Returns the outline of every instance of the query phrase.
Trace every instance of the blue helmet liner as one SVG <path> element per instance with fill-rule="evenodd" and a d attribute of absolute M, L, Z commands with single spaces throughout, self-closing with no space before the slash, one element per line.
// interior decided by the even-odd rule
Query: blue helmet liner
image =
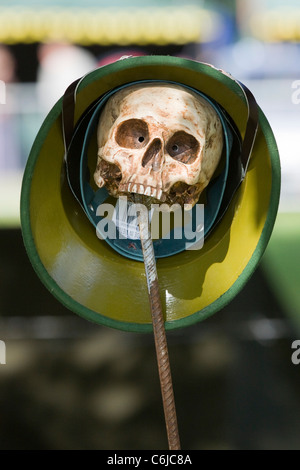
<path fill-rule="evenodd" d="M 97 209 L 108 200 L 109 194 L 105 187 L 94 191 L 90 183 L 90 171 L 88 167 L 88 151 L 92 136 L 96 133 L 100 116 L 103 109 L 109 98 L 122 89 L 138 84 L 161 83 L 179 85 L 193 92 L 208 101 L 218 114 L 223 127 L 224 141 L 223 159 L 221 173 L 211 180 L 205 191 L 204 216 L 204 228 L 197 231 L 197 215 L 198 203 L 191 209 L 189 218 L 193 223 L 187 239 L 184 225 L 181 229 L 181 233 L 178 233 L 178 228 L 172 229 L 161 238 L 153 241 L 154 249 L 156 258 L 161 258 L 177 254 L 185 250 L 187 246 L 200 246 L 222 217 L 230 202 L 233 190 L 228 182 L 228 175 L 234 167 L 236 186 L 243 180 L 239 157 L 241 150 L 241 138 L 234 124 L 220 105 L 207 96 L 195 89 L 177 82 L 158 80 L 143 80 L 129 83 L 114 89 L 102 96 L 87 109 L 80 119 L 73 133 L 71 142 L 65 157 L 68 181 L 73 193 L 81 205 L 89 220 L 94 226 L 99 238 L 103 238 L 116 252 L 134 260 L 144 261 L 140 239 L 124 238 L 124 233 L 119 231 L 119 227 L 114 225 L 112 230 L 107 230 L 114 222 L 97 214 Z"/>

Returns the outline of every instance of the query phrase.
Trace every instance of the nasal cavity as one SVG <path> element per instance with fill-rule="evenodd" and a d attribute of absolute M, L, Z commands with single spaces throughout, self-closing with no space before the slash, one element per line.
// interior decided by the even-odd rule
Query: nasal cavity
<path fill-rule="evenodd" d="M 145 167 L 149 164 L 148 163 L 152 161 L 156 163 L 159 158 L 161 154 L 162 148 L 162 144 L 161 140 L 157 138 L 158 139 L 153 140 L 153 141 L 148 148 L 145 153 L 142 160 L 142 166 Z"/>

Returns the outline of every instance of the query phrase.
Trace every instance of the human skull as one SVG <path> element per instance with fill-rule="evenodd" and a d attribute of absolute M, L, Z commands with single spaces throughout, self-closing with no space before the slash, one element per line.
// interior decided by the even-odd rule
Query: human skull
<path fill-rule="evenodd" d="M 220 161 L 223 145 L 223 134 L 221 121 L 213 107 L 203 98 L 179 85 L 158 83 L 154 84 L 133 85 L 115 93 L 108 101 L 100 117 L 97 131 L 98 147 L 98 158 L 94 178 L 96 183 L 100 188 L 105 185 L 109 193 L 115 197 L 128 196 L 133 193 L 148 196 L 157 201 L 169 204 L 195 205 L 200 195 L 211 179 Z"/>

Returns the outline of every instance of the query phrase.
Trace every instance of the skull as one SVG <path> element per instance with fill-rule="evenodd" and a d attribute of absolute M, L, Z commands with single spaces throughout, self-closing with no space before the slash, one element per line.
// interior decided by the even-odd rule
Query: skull
<path fill-rule="evenodd" d="M 198 201 L 200 195 L 211 179 L 220 161 L 223 147 L 223 134 L 221 121 L 213 107 L 203 98 L 179 85 L 157 83 L 153 84 L 134 85 L 117 92 L 108 100 L 100 117 L 97 131 L 98 147 L 98 159 L 94 177 L 96 183 L 100 188 L 105 185 L 109 193 L 116 197 L 134 194 L 141 194 L 170 205 L 176 203 L 182 205 L 188 204 L 192 206 Z"/>

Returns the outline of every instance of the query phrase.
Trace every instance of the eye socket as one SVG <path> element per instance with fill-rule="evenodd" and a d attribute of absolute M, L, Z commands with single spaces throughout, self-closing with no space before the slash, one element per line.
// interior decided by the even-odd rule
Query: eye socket
<path fill-rule="evenodd" d="M 167 151 L 170 156 L 176 160 L 186 164 L 192 164 L 196 159 L 198 155 L 199 148 L 200 146 L 198 141 L 191 135 L 183 131 L 178 131 L 171 137 L 167 145 Z"/>
<path fill-rule="evenodd" d="M 129 120 L 122 122 L 119 126 L 116 132 L 115 138 L 118 145 L 125 148 L 136 149 L 143 148 L 148 143 L 149 139 L 149 135 L 147 123 L 142 120 L 134 119 L 129 119 Z"/>

